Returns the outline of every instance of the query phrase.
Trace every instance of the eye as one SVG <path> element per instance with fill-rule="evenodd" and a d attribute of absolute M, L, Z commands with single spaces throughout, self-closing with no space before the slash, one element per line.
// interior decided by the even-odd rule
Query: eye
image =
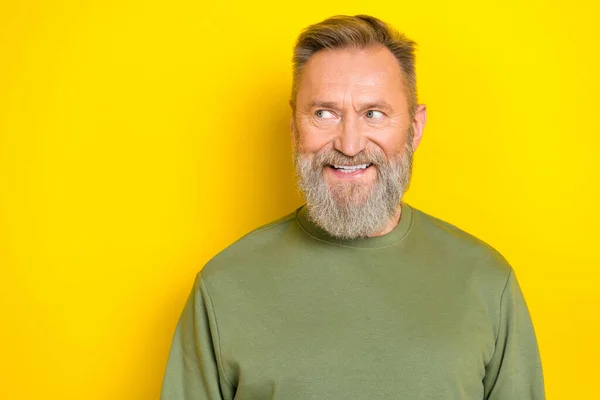
<path fill-rule="evenodd" d="M 320 119 L 330 119 L 335 118 L 335 116 L 331 111 L 325 110 L 318 110 L 315 112 L 315 116 Z"/>
<path fill-rule="evenodd" d="M 383 118 L 384 114 L 382 112 L 374 110 L 370 110 L 365 113 L 366 117 L 370 119 L 379 119 Z"/>

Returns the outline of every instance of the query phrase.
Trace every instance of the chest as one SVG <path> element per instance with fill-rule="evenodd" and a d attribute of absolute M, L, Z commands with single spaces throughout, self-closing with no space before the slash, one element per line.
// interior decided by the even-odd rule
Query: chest
<path fill-rule="evenodd" d="M 467 281 L 459 282 L 436 280 L 405 279 L 372 273 L 307 281 L 298 280 L 296 287 L 288 286 L 286 291 L 274 291 L 264 300 L 249 299 L 239 310 L 240 323 L 235 330 L 230 326 L 222 347 L 223 361 L 237 386 L 236 399 L 307 399 L 312 398 L 335 399 L 408 399 L 477 398 L 482 392 L 481 384 L 485 371 L 485 365 L 493 350 L 495 336 L 476 288 Z"/>

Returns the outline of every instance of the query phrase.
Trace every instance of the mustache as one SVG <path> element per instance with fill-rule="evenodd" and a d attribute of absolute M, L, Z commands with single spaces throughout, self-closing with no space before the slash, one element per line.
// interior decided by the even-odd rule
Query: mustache
<path fill-rule="evenodd" d="M 313 165 L 319 167 L 334 165 L 350 165 L 369 164 L 378 165 L 386 163 L 386 159 L 381 151 L 362 151 L 351 157 L 344 154 L 337 150 L 328 150 L 316 154 L 313 160 Z"/>

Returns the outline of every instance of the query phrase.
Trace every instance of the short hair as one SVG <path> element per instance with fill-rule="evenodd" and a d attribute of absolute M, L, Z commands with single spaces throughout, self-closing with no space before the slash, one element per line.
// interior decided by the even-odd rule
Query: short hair
<path fill-rule="evenodd" d="M 290 103 L 294 111 L 296 106 L 296 96 L 301 73 L 304 66 L 313 55 L 319 51 L 352 48 L 363 49 L 376 46 L 385 46 L 396 58 L 404 74 L 410 117 L 413 118 L 417 102 L 415 63 L 415 51 L 416 43 L 384 22 L 374 17 L 366 15 L 349 16 L 345 15 L 337 15 L 318 23 L 309 26 L 301 32 L 294 47 L 293 60 L 293 78 L 292 93 Z"/>

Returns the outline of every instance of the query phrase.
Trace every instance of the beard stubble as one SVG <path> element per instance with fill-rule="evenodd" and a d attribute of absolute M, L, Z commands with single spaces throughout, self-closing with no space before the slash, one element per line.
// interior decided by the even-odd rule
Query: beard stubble
<path fill-rule="evenodd" d="M 411 125 L 406 143 L 402 151 L 388 159 L 381 150 L 362 151 L 351 158 L 336 150 L 327 150 L 311 154 L 304 154 L 299 151 L 297 131 L 294 133 L 295 143 L 293 154 L 298 187 L 306 202 L 308 217 L 331 236 L 342 239 L 353 239 L 373 236 L 382 231 L 395 215 L 404 194 L 408 189 L 411 180 L 413 158 L 412 139 L 413 134 Z M 341 181 L 329 184 L 324 175 L 325 169 L 333 165 L 357 165 L 359 164 L 372 164 L 369 168 L 376 168 L 376 179 L 368 183 L 362 182 Z"/>

